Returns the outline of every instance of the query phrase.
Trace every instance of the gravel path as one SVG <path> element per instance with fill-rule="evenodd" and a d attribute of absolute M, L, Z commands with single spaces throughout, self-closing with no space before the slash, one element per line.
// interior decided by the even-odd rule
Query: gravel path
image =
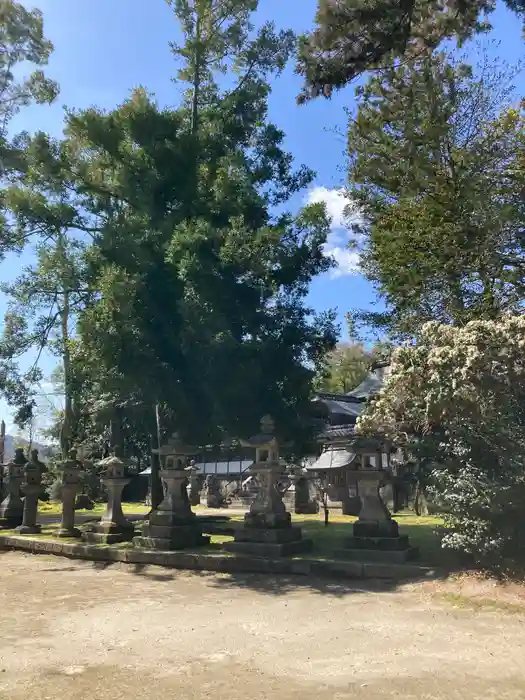
<path fill-rule="evenodd" d="M 508 700 L 525 699 L 525 616 L 457 609 L 435 601 L 423 586 L 407 586 L 393 590 L 371 586 L 367 590 L 345 584 L 252 576 L 197 575 L 161 569 L 115 566 L 103 568 L 59 558 L 1 552 L 0 557 L 0 700 L 107 700 L 177 699 L 252 700 L 408 700 Z"/>

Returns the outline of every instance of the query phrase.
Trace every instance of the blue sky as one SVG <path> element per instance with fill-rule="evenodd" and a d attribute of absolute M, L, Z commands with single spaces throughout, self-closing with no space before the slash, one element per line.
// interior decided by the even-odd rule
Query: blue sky
<path fill-rule="evenodd" d="M 168 41 L 177 41 L 180 36 L 176 21 L 164 0 L 30 0 L 22 3 L 28 7 L 38 6 L 44 14 L 46 35 L 56 46 L 47 73 L 61 85 L 61 94 L 53 106 L 27 108 L 15 120 L 15 129 L 42 130 L 59 135 L 62 128 L 62 106 L 81 108 L 95 105 L 109 109 L 123 102 L 132 88 L 142 85 L 155 94 L 159 102 L 170 105 L 178 102 L 180 90 L 171 80 L 177 68 L 169 51 Z M 330 245 L 341 265 L 335 275 L 323 276 L 312 284 L 311 303 L 317 309 L 337 308 L 342 323 L 346 310 L 355 307 L 369 307 L 374 301 L 373 289 L 354 271 L 353 261 L 344 249 L 344 230 L 341 219 L 343 201 L 336 191 L 344 184 L 344 141 L 333 132 L 334 127 L 345 128 L 344 108 L 353 106 L 353 89 L 346 89 L 329 101 L 320 100 L 299 108 L 294 101 L 301 83 L 291 67 L 275 83 L 270 104 L 270 117 L 286 134 L 286 145 L 298 163 L 305 163 L 317 172 L 314 191 L 306 192 L 289 205 L 297 209 L 305 199 L 324 199 L 334 217 L 334 232 Z M 279 28 L 291 28 L 298 32 L 311 28 L 317 0 L 261 0 L 256 23 L 273 19 Z M 502 42 L 498 53 L 512 63 L 525 55 L 519 20 L 500 6 L 492 18 L 495 25 L 494 38 Z M 0 277 L 4 280 L 13 278 L 30 259 L 27 252 L 21 258 L 11 257 L 0 266 Z M 10 413 L 4 402 L 0 400 L 0 416 L 10 423 Z M 44 371 L 49 372 L 53 366 L 53 358 L 45 358 Z M 521 77 L 518 84 L 521 94 L 525 94 L 525 79 Z M 0 298 L 0 316 L 4 315 L 5 301 Z"/>

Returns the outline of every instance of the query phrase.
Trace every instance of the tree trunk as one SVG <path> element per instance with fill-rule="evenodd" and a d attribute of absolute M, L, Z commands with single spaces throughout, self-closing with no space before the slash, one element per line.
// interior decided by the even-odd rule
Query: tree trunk
<path fill-rule="evenodd" d="M 329 525 L 329 511 L 327 499 L 323 499 L 324 519 L 324 523 L 325 527 Z"/>
<path fill-rule="evenodd" d="M 163 492 L 162 483 L 160 477 L 160 470 L 161 466 L 160 461 L 160 455 L 152 450 L 151 457 L 150 493 L 151 495 L 151 509 L 154 511 L 163 500 Z M 156 439 L 157 449 L 161 447 L 162 442 L 161 413 L 159 404 L 155 404 L 156 428 Z"/>
<path fill-rule="evenodd" d="M 197 132 L 199 127 L 199 115 L 198 111 L 200 91 L 201 68 L 202 54 L 202 39 L 201 35 L 202 23 L 202 17 L 197 9 L 197 14 L 195 28 L 195 49 L 194 64 L 193 87 L 191 121 L 191 132 L 194 136 Z"/>
<path fill-rule="evenodd" d="M 60 311 L 62 350 L 62 358 L 64 374 L 64 415 L 60 437 L 60 442 L 63 459 L 67 459 L 68 453 L 72 446 L 71 442 L 74 418 L 73 413 L 72 387 L 71 376 L 71 356 L 69 344 L 70 297 L 69 289 L 67 287 L 67 280 L 65 280 L 66 286 L 62 292 L 62 307 Z M 57 243 L 57 247 L 62 251 L 62 259 L 63 269 L 65 273 L 65 243 L 63 239 L 63 233 L 59 235 Z"/>

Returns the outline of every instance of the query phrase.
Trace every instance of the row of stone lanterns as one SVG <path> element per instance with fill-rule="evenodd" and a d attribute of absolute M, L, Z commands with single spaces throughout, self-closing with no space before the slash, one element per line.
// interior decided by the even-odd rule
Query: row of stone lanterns
<path fill-rule="evenodd" d="M 164 488 L 164 498 L 157 508 L 151 513 L 139 536 L 135 536 L 134 526 L 125 517 L 122 510 L 122 491 L 129 481 L 121 446 L 114 446 L 114 454 L 98 462 L 103 471 L 102 482 L 107 489 L 108 497 L 106 510 L 99 522 L 88 524 L 83 535 L 85 541 L 110 544 L 132 539 L 134 546 L 158 550 L 169 550 L 200 546 L 209 543 L 209 537 L 203 536 L 200 520 L 192 511 L 187 489 L 189 478 L 194 469 L 188 460 L 197 451 L 184 443 L 175 435 L 158 450 L 162 466 L 160 473 Z M 233 542 L 224 545 L 230 552 L 272 557 L 291 555 L 311 550 L 312 542 L 302 537 L 301 528 L 292 526 L 291 515 L 286 510 L 278 483 L 284 472 L 272 418 L 266 416 L 261 422 L 261 433 L 241 443 L 255 450 L 255 460 L 249 469 L 259 484 L 258 493 L 244 519 L 244 526 L 236 531 Z M 392 519 L 379 494 L 379 488 L 384 479 L 381 447 L 372 442 L 354 445 L 360 456 L 360 467 L 356 472 L 362 506 L 359 518 L 353 526 L 353 536 L 346 541 L 344 550 L 338 550 L 337 555 L 344 558 L 359 558 L 368 555 L 377 560 L 383 552 L 388 553 L 388 558 L 402 561 L 411 556 L 412 551 L 406 537 L 399 537 L 397 523 Z M 17 449 L 13 460 L 6 467 L 8 494 L 0 506 L 0 525 L 17 528 L 21 533 L 36 533 L 41 530 L 37 522 L 38 498 L 44 466 L 38 459 L 38 452 L 34 449 L 28 462 L 22 450 Z M 57 537 L 79 538 L 82 534 L 75 526 L 75 501 L 81 486 L 83 464 L 77 457 L 77 451 L 72 449 L 60 466 L 62 473 L 62 517 Z M 20 493 L 26 495 L 23 502 Z M 302 471 L 297 477 L 304 478 Z"/>
<path fill-rule="evenodd" d="M 42 474 L 46 469 L 45 465 L 38 459 L 38 450 L 32 450 L 29 461 L 25 458 L 22 448 L 16 448 L 14 457 L 4 468 L 7 490 L 6 496 L 0 505 L 0 526 L 7 528 L 15 528 L 19 533 L 32 534 L 39 533 L 41 528 L 37 522 L 38 500 L 41 488 Z M 23 501 L 21 495 L 25 496 Z"/>

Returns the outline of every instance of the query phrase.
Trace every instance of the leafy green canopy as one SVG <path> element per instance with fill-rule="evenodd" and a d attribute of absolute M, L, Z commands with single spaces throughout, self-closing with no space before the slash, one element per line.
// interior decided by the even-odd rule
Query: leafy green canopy
<path fill-rule="evenodd" d="M 305 86 L 298 100 L 303 102 L 321 95 L 329 97 L 332 91 L 343 87 L 367 71 L 391 66 L 401 57 L 412 59 L 426 55 L 435 49 L 445 39 L 455 37 L 460 43 L 477 33 L 491 30 L 487 17 L 496 7 L 496 0 L 371 0 L 319 0 L 315 28 L 309 35 L 302 37 L 298 56 L 297 71 L 305 78 Z M 518 15 L 525 16 L 525 0 L 505 0 L 505 4 Z"/>
<path fill-rule="evenodd" d="M 176 426 L 188 439 L 200 441 L 225 434 L 244 435 L 256 429 L 261 415 L 272 412 L 283 434 L 299 434 L 313 376 L 336 338 L 332 314 L 315 316 L 304 301 L 312 277 L 328 269 L 331 263 L 322 252 L 330 224 L 322 205 L 310 206 L 295 217 L 272 212 L 310 182 L 313 174 L 306 168 L 293 169 L 291 156 L 282 149 L 283 134 L 267 120 L 268 76 L 281 69 L 292 46 L 288 32 L 278 36 L 269 24 L 231 48 L 238 77 L 233 87 L 221 91 L 209 75 L 199 69 L 193 42 L 200 14 L 200 23 L 216 21 L 205 14 L 221 6 L 210 2 L 198 4 L 194 23 L 184 19 L 187 35 L 187 79 L 194 83 L 186 101 L 176 110 L 160 109 L 142 88 L 120 107 L 106 114 L 96 109 L 70 115 L 60 158 L 80 200 L 84 226 L 94 233 L 94 245 L 89 254 L 92 285 L 98 300 L 81 313 L 79 324 L 84 350 L 109 383 L 116 382 L 153 403 L 158 401 L 174 409 Z M 215 65 L 217 45 L 201 35 L 201 65 Z M 51 150 L 42 143 L 43 158 Z M 197 87 L 199 96 L 196 108 L 193 99 Z M 236 3 L 241 8 L 255 3 Z"/>
<path fill-rule="evenodd" d="M 27 78 L 20 78 L 20 69 L 25 63 L 41 66 L 46 64 L 53 49 L 52 43 L 44 37 L 42 13 L 37 10 L 27 10 L 23 5 L 12 0 L 0 0 L 0 176 L 4 185 L 20 174 L 23 164 L 20 151 L 23 147 L 19 138 L 9 139 L 8 132 L 11 121 L 21 108 L 35 102 L 40 104 L 52 102 L 58 93 L 58 85 L 46 77 L 41 69 L 34 70 Z M 10 250 L 23 246 L 24 240 L 19 238 L 11 226 L 3 193 L 0 193 L 0 257 Z"/>
<path fill-rule="evenodd" d="M 439 52 L 416 65 L 410 63 L 386 71 L 371 80 L 362 91 L 362 100 L 355 120 L 350 124 L 349 137 L 351 195 L 363 211 L 365 223 L 361 230 L 363 247 L 362 268 L 368 279 L 374 283 L 387 308 L 384 314 L 362 313 L 360 319 L 403 337 L 414 335 L 425 322 L 432 320 L 461 325 L 474 318 L 493 318 L 520 308 L 524 298 L 525 261 L 524 254 L 525 121 L 522 109 L 512 106 L 512 73 L 485 60 L 477 71 Z"/>

